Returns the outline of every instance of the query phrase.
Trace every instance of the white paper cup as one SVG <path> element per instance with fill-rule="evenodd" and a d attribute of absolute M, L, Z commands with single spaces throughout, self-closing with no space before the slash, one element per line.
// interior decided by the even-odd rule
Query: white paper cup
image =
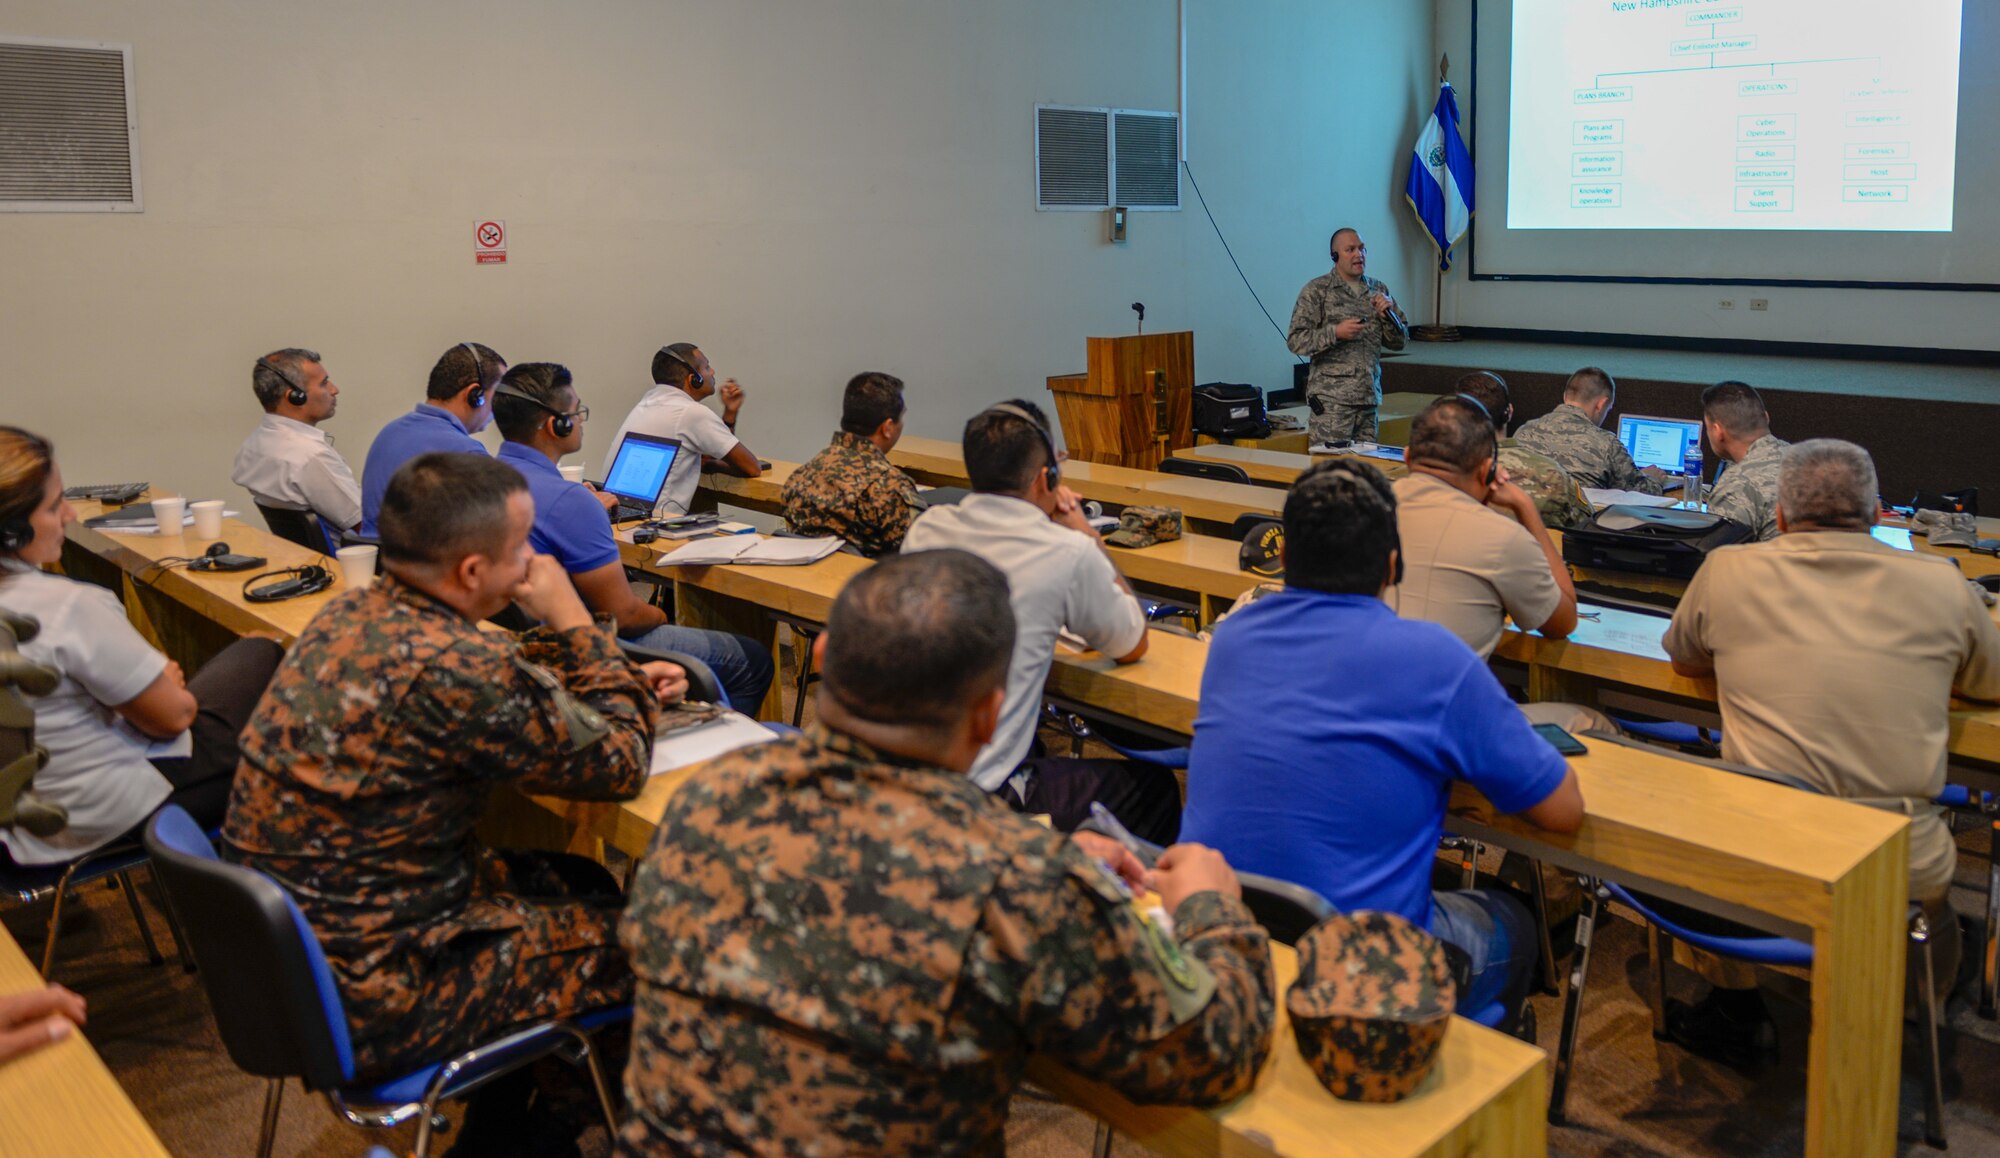
<path fill-rule="evenodd" d="M 559 471 L 564 479 L 574 483 L 584 481 L 585 466 L 580 464 L 559 465 Z"/>
<path fill-rule="evenodd" d="M 220 499 L 194 502 L 190 508 L 193 515 L 192 531 L 197 539 L 212 540 L 221 539 L 225 504 Z"/>
<path fill-rule="evenodd" d="M 342 547 L 336 553 L 341 572 L 343 589 L 365 588 L 371 584 L 375 574 L 378 550 L 377 546 L 362 544 Z"/>
<path fill-rule="evenodd" d="M 157 522 L 157 533 L 163 536 L 180 536 L 184 529 L 185 500 L 181 497 L 154 498 L 151 503 Z"/>

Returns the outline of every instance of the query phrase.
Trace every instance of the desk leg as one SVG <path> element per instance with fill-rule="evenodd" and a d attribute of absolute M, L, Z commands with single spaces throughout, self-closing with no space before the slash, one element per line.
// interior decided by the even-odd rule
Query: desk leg
<path fill-rule="evenodd" d="M 732 633 L 748 637 L 765 646 L 776 660 L 778 655 L 776 622 L 765 608 L 752 602 L 712 592 L 690 584 L 676 581 L 674 585 L 677 622 L 684 626 Z M 783 721 L 782 690 L 785 682 L 783 671 L 777 671 L 763 704 L 757 706 L 753 714 L 760 720 Z"/>
<path fill-rule="evenodd" d="M 1891 1154 L 1895 1151 L 1906 948 L 1908 830 L 1884 844 L 1834 886 L 1829 925 L 1816 931 L 1805 1153 L 1809 1155 L 1848 1154 Z"/>

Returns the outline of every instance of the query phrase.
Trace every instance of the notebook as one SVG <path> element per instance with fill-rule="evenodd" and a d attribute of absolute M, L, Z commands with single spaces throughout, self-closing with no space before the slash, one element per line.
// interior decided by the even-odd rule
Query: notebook
<path fill-rule="evenodd" d="M 838 551 L 844 542 L 838 537 L 805 538 L 795 537 L 764 537 L 744 534 L 695 540 L 661 556 L 658 562 L 660 566 L 710 566 L 727 564 L 748 565 L 804 565 L 819 561 Z"/>

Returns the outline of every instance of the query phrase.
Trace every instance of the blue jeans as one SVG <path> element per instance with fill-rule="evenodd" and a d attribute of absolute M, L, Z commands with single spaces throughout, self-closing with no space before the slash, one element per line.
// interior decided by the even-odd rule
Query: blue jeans
<path fill-rule="evenodd" d="M 754 716 L 763 700 L 774 676 L 774 665 L 770 652 L 754 640 L 738 635 L 666 624 L 628 641 L 640 646 L 680 652 L 702 661 L 713 671 L 731 706 Z"/>
<path fill-rule="evenodd" d="M 1538 943 L 1533 917 L 1519 901 L 1504 892 L 1482 890 L 1434 891 L 1430 932 L 1465 952 L 1471 960 L 1471 976 L 1465 992 L 1459 994 L 1457 1005 L 1459 1014 L 1481 1020 L 1478 1015 L 1498 1001 L 1505 1012 L 1500 1028 L 1510 1028 L 1518 1018 L 1536 962 Z"/>

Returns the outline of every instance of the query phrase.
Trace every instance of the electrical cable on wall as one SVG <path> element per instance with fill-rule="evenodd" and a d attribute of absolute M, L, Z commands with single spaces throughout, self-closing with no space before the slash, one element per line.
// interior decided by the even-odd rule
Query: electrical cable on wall
<path fill-rule="evenodd" d="M 1263 303 L 1236 258 L 1207 204 L 1189 165 L 1183 159 L 1182 166 L 1187 175 L 1190 186 L 1196 193 L 1198 201 L 1240 278 L 1256 304 L 1283 341 L 1289 342 L 1286 330 L 1278 324 Z M 1302 357 L 1297 360 L 1303 364 L 1308 360 Z"/>

